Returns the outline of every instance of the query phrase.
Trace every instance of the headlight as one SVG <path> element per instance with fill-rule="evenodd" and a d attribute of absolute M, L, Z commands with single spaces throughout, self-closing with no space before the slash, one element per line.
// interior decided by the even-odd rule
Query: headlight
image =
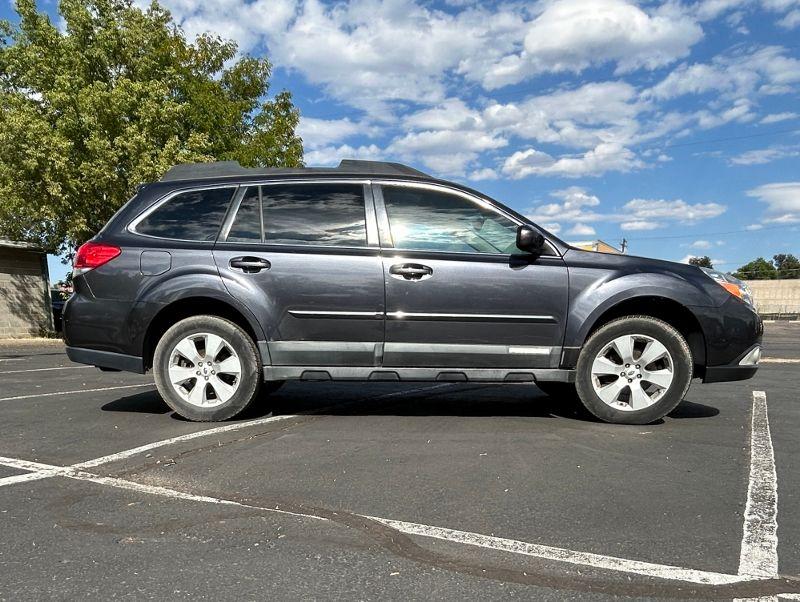
<path fill-rule="evenodd" d="M 708 268 L 701 268 L 703 272 L 733 295 L 752 306 L 753 300 L 751 291 L 748 285 L 741 281 L 716 270 Z"/>

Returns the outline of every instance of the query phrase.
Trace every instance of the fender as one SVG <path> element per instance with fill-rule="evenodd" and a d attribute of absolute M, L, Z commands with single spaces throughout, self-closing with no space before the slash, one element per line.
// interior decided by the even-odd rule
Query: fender
<path fill-rule="evenodd" d="M 231 295 L 224 286 L 215 266 L 195 266 L 173 269 L 160 276 L 152 278 L 140 291 L 130 312 L 127 325 L 131 336 L 131 345 L 139 354 L 143 353 L 146 333 L 155 316 L 162 310 L 175 302 L 193 298 L 208 298 L 217 300 L 234 308 L 244 317 L 259 340 L 265 340 L 264 331 L 253 312 Z"/>
<path fill-rule="evenodd" d="M 570 271 L 570 308 L 567 321 L 564 347 L 581 348 L 589 333 L 599 318 L 610 309 L 622 302 L 640 298 L 656 297 L 670 300 L 683 306 L 690 310 L 693 306 L 702 307 L 716 307 L 720 303 L 711 296 L 706 288 L 673 273 L 661 272 L 641 272 L 633 273 L 616 270 L 607 270 L 605 277 L 598 277 L 598 268 L 572 267 Z"/>

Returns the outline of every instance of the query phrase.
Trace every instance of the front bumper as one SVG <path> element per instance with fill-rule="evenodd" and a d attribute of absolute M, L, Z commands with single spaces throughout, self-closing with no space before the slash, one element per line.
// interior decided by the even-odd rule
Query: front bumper
<path fill-rule="evenodd" d="M 752 346 L 735 361 L 730 364 L 721 366 L 706 366 L 703 382 L 707 383 L 737 381 L 746 380 L 753 377 L 757 373 L 761 352 L 761 343 Z"/>

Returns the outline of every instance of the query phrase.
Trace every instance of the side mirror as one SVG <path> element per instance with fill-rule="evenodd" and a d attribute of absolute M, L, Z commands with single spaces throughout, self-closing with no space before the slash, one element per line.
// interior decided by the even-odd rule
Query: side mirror
<path fill-rule="evenodd" d="M 543 249 L 545 240 L 543 236 L 539 231 L 532 227 L 527 225 L 523 225 L 518 227 L 516 238 L 516 245 L 520 250 L 532 253 L 538 253 Z"/>

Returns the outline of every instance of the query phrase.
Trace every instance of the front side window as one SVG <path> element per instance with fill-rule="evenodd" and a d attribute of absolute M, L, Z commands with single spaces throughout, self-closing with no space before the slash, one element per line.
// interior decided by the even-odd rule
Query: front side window
<path fill-rule="evenodd" d="M 264 233 L 264 241 L 269 244 L 338 246 L 345 247 L 367 246 L 366 223 L 363 186 L 359 184 L 322 183 L 318 184 L 290 184 L 261 186 Z"/>
<path fill-rule="evenodd" d="M 490 209 L 462 197 L 445 192 L 412 187 L 392 186 L 383 186 L 382 190 L 394 248 L 408 250 L 501 254 L 511 254 L 520 252 L 516 245 L 517 226 L 514 222 Z"/>
<path fill-rule="evenodd" d="M 190 191 L 178 194 L 159 206 L 136 225 L 135 231 L 142 234 L 163 238 L 196 241 L 214 241 L 219 230 L 235 188 L 228 187 L 211 189 Z"/>

